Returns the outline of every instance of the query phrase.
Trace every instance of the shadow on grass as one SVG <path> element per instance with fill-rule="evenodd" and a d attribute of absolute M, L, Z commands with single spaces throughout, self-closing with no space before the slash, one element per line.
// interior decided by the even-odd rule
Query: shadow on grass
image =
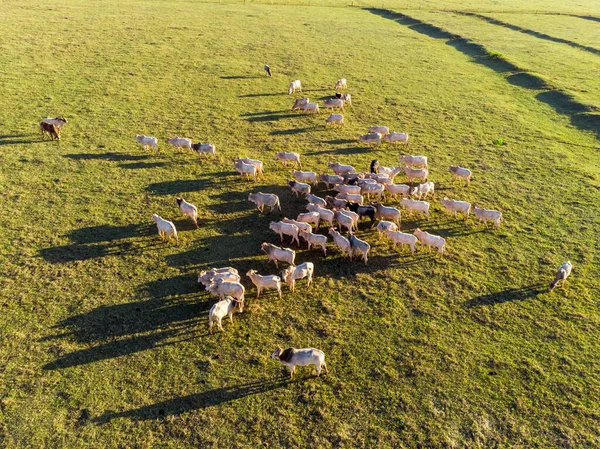
<path fill-rule="evenodd" d="M 222 184 L 228 176 L 236 176 L 233 168 L 231 171 L 213 172 L 199 175 L 199 179 L 185 180 L 178 180 L 153 183 L 147 186 L 146 190 L 151 193 L 157 195 L 175 195 L 192 192 L 198 192 Z"/>
<path fill-rule="evenodd" d="M 122 153 L 109 152 L 105 153 L 84 153 L 68 154 L 64 155 L 64 157 L 75 160 L 95 160 L 118 161 L 137 161 L 141 160 L 148 159 L 149 155 L 133 155 Z"/>
<path fill-rule="evenodd" d="M 146 406 L 121 412 L 106 411 L 104 414 L 92 420 L 99 424 L 104 424 L 108 423 L 114 419 L 123 418 L 128 418 L 134 420 L 145 420 L 177 416 L 190 411 L 204 409 L 240 399 L 245 397 L 270 391 L 283 387 L 293 382 L 299 382 L 290 380 L 286 375 L 273 380 L 269 379 L 260 380 L 244 384 L 210 390 L 181 397 L 177 397 L 169 400 Z"/>
<path fill-rule="evenodd" d="M 53 327 L 58 334 L 43 338 L 43 342 L 59 339 L 70 339 L 82 344 L 93 346 L 67 354 L 44 366 L 47 370 L 72 367 L 142 351 L 171 343 L 171 339 L 192 332 L 215 301 L 208 293 L 201 294 L 194 275 L 182 275 L 146 283 L 140 286 L 140 291 L 150 295 L 151 299 L 147 300 L 99 307 L 89 312 L 74 316 L 60 322 Z"/>
<path fill-rule="evenodd" d="M 118 165 L 122 168 L 127 169 L 149 169 L 168 166 L 169 164 L 165 162 L 136 162 L 138 163 L 122 164 Z"/>
<path fill-rule="evenodd" d="M 148 236 L 156 233 L 154 224 L 150 223 L 144 224 L 120 226 L 102 225 L 83 228 L 70 231 L 66 236 L 73 242 L 72 244 L 41 249 L 39 253 L 47 262 L 55 264 L 76 261 L 83 261 L 113 255 L 119 255 L 140 252 L 149 248 L 160 248 L 161 241 L 156 240 L 146 245 L 136 245 L 127 239 L 143 236 Z"/>
<path fill-rule="evenodd" d="M 270 132 L 269 135 L 293 135 L 300 134 L 305 132 L 314 131 L 324 131 L 325 128 L 322 126 L 314 126 L 310 127 L 300 128 L 295 128 L 284 130 L 275 130 Z"/>
<path fill-rule="evenodd" d="M 41 143 L 46 141 L 51 142 L 51 139 L 44 139 L 40 137 L 34 140 L 34 135 L 30 134 L 20 133 L 14 133 L 12 134 L 0 135 L 0 146 L 9 145 L 31 144 L 36 143 Z"/>
<path fill-rule="evenodd" d="M 246 119 L 249 122 L 261 122 L 274 121 L 278 121 L 282 119 L 291 118 L 301 117 L 302 115 L 294 113 L 279 114 L 269 113 L 271 114 L 261 116 L 255 115 L 257 116 L 252 116 Z"/>
<path fill-rule="evenodd" d="M 523 287 L 506 289 L 499 292 L 478 296 L 465 302 L 465 307 L 468 308 L 486 306 L 491 306 L 512 301 L 519 301 L 529 299 L 537 296 L 548 291 L 548 285 L 540 283 Z"/>
<path fill-rule="evenodd" d="M 375 151 L 368 147 L 350 146 L 352 147 L 348 147 L 328 150 L 323 150 L 319 151 L 317 150 L 310 152 L 305 153 L 306 156 L 319 155 L 329 154 L 346 155 L 360 154 L 367 153 Z"/>
<path fill-rule="evenodd" d="M 470 57 L 472 62 L 480 64 L 499 73 L 507 73 L 506 79 L 511 84 L 530 89 L 543 89 L 548 91 L 537 94 L 535 98 L 553 108 L 557 113 L 569 116 L 572 125 L 582 130 L 595 132 L 597 139 L 600 139 L 600 114 L 596 113 L 589 106 L 582 103 L 569 94 L 554 88 L 541 78 L 533 74 L 526 74 L 524 70 L 506 60 L 503 55 L 490 52 L 485 46 L 453 34 L 435 26 L 402 14 L 383 9 L 373 8 L 364 8 L 369 12 L 394 21 L 411 29 L 432 38 L 446 40 L 446 44 L 453 47 L 457 50 Z M 556 38 L 532 31 L 538 37 L 556 41 Z M 596 53 L 600 51 L 589 47 L 583 49 Z M 510 25 L 503 22 L 495 21 L 504 26 Z M 528 35 L 530 30 L 524 30 Z M 575 44 L 569 41 L 563 43 Z M 583 47 L 576 43 L 576 47 Z M 480 16 L 486 20 L 485 16 Z"/>
<path fill-rule="evenodd" d="M 239 79 L 247 79 L 262 78 L 261 76 L 257 75 L 240 75 L 236 76 L 222 76 L 219 78 L 224 79 L 232 80 Z"/>
<path fill-rule="evenodd" d="M 251 94 L 239 95 L 238 98 L 250 98 L 259 97 L 278 96 L 284 96 L 288 94 L 283 92 L 281 93 L 259 93 Z"/>
<path fill-rule="evenodd" d="M 570 40 L 559 38 L 533 30 L 525 28 L 499 20 L 491 17 L 469 12 L 459 12 L 459 14 L 475 17 L 479 19 L 495 25 L 501 26 L 509 29 L 541 39 L 557 43 L 562 43 L 581 50 L 589 52 L 593 54 L 600 55 L 600 50 L 595 48 L 583 45 Z"/>

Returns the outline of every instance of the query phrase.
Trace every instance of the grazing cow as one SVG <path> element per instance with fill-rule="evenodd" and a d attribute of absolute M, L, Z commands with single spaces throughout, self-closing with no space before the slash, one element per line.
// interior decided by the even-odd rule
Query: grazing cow
<path fill-rule="evenodd" d="M 359 136 L 359 141 L 360 141 L 367 144 L 367 145 L 371 144 L 380 145 L 382 140 L 382 135 L 378 133 L 372 132 L 374 133 L 368 133 L 364 135 Z"/>
<path fill-rule="evenodd" d="M 328 206 L 335 210 L 345 209 L 347 207 L 348 201 L 338 198 L 334 198 L 330 196 L 325 196 L 325 200 Z"/>
<path fill-rule="evenodd" d="M 230 296 L 240 301 L 244 301 L 245 290 L 244 286 L 238 282 L 234 282 L 226 281 L 221 278 L 216 278 L 206 289 L 214 296 L 218 296 L 222 301 L 226 296 Z"/>
<path fill-rule="evenodd" d="M 347 81 L 345 78 L 341 78 L 335 83 L 334 90 L 348 89 L 347 88 Z"/>
<path fill-rule="evenodd" d="M 311 286 L 312 279 L 314 272 L 314 264 L 311 262 L 306 262 L 302 264 L 297 266 L 292 264 L 287 268 L 281 272 L 282 278 L 289 286 L 291 291 L 294 292 L 295 290 L 295 282 L 300 279 L 307 278 L 307 288 Z"/>
<path fill-rule="evenodd" d="M 352 99 L 351 94 L 347 93 L 345 93 L 340 96 L 342 97 L 337 97 L 337 94 L 336 97 L 339 98 L 344 101 L 344 104 L 350 107 L 352 107 Z"/>
<path fill-rule="evenodd" d="M 341 233 L 345 227 L 347 229 L 346 230 L 350 232 L 353 230 L 354 226 L 354 222 L 353 218 L 349 216 L 344 214 L 340 211 L 335 211 L 334 216 L 338 224 L 338 226 Z"/>
<path fill-rule="evenodd" d="M 332 169 L 332 170 L 335 174 L 339 176 L 352 173 L 355 173 L 355 170 L 353 166 L 349 165 L 343 165 L 337 162 L 333 163 L 328 163 L 328 168 Z"/>
<path fill-rule="evenodd" d="M 301 109 L 305 112 L 310 112 L 313 114 L 319 114 L 320 112 L 319 106 L 318 103 L 311 102 L 307 102 L 301 106 Z"/>
<path fill-rule="evenodd" d="M 297 242 L 298 246 L 300 246 L 300 243 L 298 237 L 299 228 L 294 224 L 282 222 L 279 222 L 270 222 L 269 229 L 280 235 L 280 241 L 283 242 L 283 234 L 290 236 L 292 237 L 291 243 Z"/>
<path fill-rule="evenodd" d="M 152 217 L 154 221 L 155 221 L 157 225 L 158 233 L 162 241 L 167 236 L 169 242 L 172 235 L 175 237 L 177 244 L 178 242 L 178 237 L 176 229 L 174 224 L 170 221 L 165 220 L 156 214 L 153 214 Z"/>
<path fill-rule="evenodd" d="M 292 152 L 276 152 L 275 154 L 275 158 L 279 160 L 282 164 L 283 166 L 287 166 L 287 163 L 292 162 L 294 163 L 295 168 L 296 164 L 301 168 L 300 156 L 298 153 Z"/>
<path fill-rule="evenodd" d="M 366 183 L 361 186 L 361 193 L 366 196 L 370 198 L 372 195 L 376 195 L 379 200 L 383 199 L 385 189 L 385 185 L 378 183 L 374 184 Z"/>
<path fill-rule="evenodd" d="M 300 213 L 297 217 L 297 221 L 304 223 L 311 224 L 315 224 L 317 232 L 319 228 L 320 218 L 320 214 L 317 212 L 312 211 L 310 212 L 304 213 Z"/>
<path fill-rule="evenodd" d="M 332 227 L 329 230 L 329 234 L 333 236 L 334 245 L 341 249 L 342 254 L 347 253 L 351 261 L 352 259 L 352 252 L 350 243 L 348 239 L 342 235 Z"/>
<path fill-rule="evenodd" d="M 309 98 L 307 97 L 304 97 L 296 99 L 292 108 L 292 112 L 293 111 L 300 109 L 304 109 L 301 107 L 310 102 Z"/>
<path fill-rule="evenodd" d="M 214 144 L 204 143 L 199 143 L 197 144 L 192 144 L 191 148 L 198 153 L 199 156 L 202 156 L 202 154 L 210 155 L 214 157 L 216 157 L 216 148 Z"/>
<path fill-rule="evenodd" d="M 257 193 L 249 193 L 248 200 L 256 204 L 258 210 L 262 213 L 264 210 L 265 205 L 270 208 L 270 211 L 273 211 L 276 206 L 281 213 L 281 208 L 279 199 L 277 195 L 273 194 L 259 192 Z"/>
<path fill-rule="evenodd" d="M 343 184 L 344 180 L 344 178 L 338 175 L 321 174 L 319 177 L 320 181 L 324 182 L 328 188 L 326 189 L 330 189 L 332 185 L 334 186 Z"/>
<path fill-rule="evenodd" d="M 61 131 L 64 126 L 67 122 L 66 118 L 62 117 L 58 117 L 54 118 L 47 117 L 42 120 L 42 121 L 46 123 L 53 124 L 59 132 L 60 131 Z"/>
<path fill-rule="evenodd" d="M 288 95 L 290 95 L 294 93 L 297 90 L 301 92 L 302 91 L 301 84 L 300 80 L 295 80 L 291 82 L 288 89 Z"/>
<path fill-rule="evenodd" d="M 317 175 L 315 172 L 303 171 L 298 171 L 294 170 L 292 171 L 292 175 L 297 181 L 304 182 L 309 182 L 313 184 L 313 186 L 317 184 L 318 182 Z"/>
<path fill-rule="evenodd" d="M 429 218 L 429 210 L 430 204 L 429 202 L 409 199 L 403 198 L 400 202 L 401 207 L 405 207 L 409 210 L 409 214 L 411 217 L 414 210 L 420 213 L 424 213 Z"/>
<path fill-rule="evenodd" d="M 318 205 L 316 206 L 326 207 L 327 205 L 326 201 L 323 199 L 315 195 L 311 194 L 306 194 L 305 197 L 309 202 L 311 204 Z"/>
<path fill-rule="evenodd" d="M 55 137 L 59 141 L 60 139 L 60 130 L 53 124 L 48 123 L 44 122 L 40 122 L 40 128 L 42 135 L 44 139 L 47 133 L 50 136 L 53 141 Z"/>
<path fill-rule="evenodd" d="M 312 226 L 308 223 L 302 222 L 284 217 L 281 221 L 284 223 L 293 224 L 297 226 L 299 230 L 299 231 L 303 231 L 307 232 L 312 233 Z"/>
<path fill-rule="evenodd" d="M 554 281 L 550 283 L 550 292 L 554 290 L 558 283 L 562 281 L 562 286 L 564 286 L 566 280 L 572 271 L 572 265 L 570 261 L 566 261 L 559 268 L 555 277 Z"/>
<path fill-rule="evenodd" d="M 433 247 L 437 249 L 441 257 L 443 257 L 444 250 L 445 244 L 445 239 L 440 236 L 433 235 L 418 228 L 414 232 L 415 237 L 420 241 L 420 243 L 427 246 L 429 250 Z"/>
<path fill-rule="evenodd" d="M 339 193 L 336 195 L 336 199 L 340 199 L 345 201 L 350 202 L 356 203 L 362 205 L 364 202 L 363 196 L 360 194 L 353 194 Z"/>
<path fill-rule="evenodd" d="M 355 185 L 349 185 L 342 184 L 334 186 L 333 190 L 340 193 L 345 194 L 360 194 L 361 192 L 361 186 Z"/>
<path fill-rule="evenodd" d="M 238 161 L 240 161 L 246 164 L 252 165 L 256 167 L 257 173 L 262 179 L 264 179 L 263 166 L 263 162 L 259 160 L 255 160 L 247 158 L 238 158 Z"/>
<path fill-rule="evenodd" d="M 455 175 L 455 179 L 459 180 L 459 182 L 461 178 L 465 180 L 466 181 L 466 185 L 469 186 L 470 185 L 471 175 L 471 171 L 465 168 L 464 168 L 457 166 L 449 166 L 449 170 Z"/>
<path fill-rule="evenodd" d="M 411 182 L 416 179 L 422 179 L 424 182 L 427 181 L 428 173 L 428 169 L 413 169 L 409 167 L 403 167 L 409 182 Z"/>
<path fill-rule="evenodd" d="M 408 245 L 411 249 L 411 253 L 414 254 L 416 250 L 416 245 L 417 239 L 414 235 L 397 231 L 389 230 L 385 232 L 386 237 L 392 240 L 394 248 L 399 242 L 402 250 L 403 245 Z"/>
<path fill-rule="evenodd" d="M 447 212 L 453 213 L 455 218 L 457 218 L 457 213 L 460 212 L 464 214 L 465 220 L 468 219 L 470 212 L 471 208 L 471 204 L 465 201 L 460 201 L 448 199 L 446 196 L 441 202 L 442 206 L 443 205 Z"/>
<path fill-rule="evenodd" d="M 370 132 L 374 133 L 378 133 L 384 136 L 390 133 L 389 128 L 390 127 L 384 126 L 370 126 L 369 129 Z"/>
<path fill-rule="evenodd" d="M 370 205 L 366 205 L 362 206 L 356 203 L 348 203 L 348 209 L 356 213 L 361 217 L 366 217 L 370 218 L 371 222 L 371 227 L 375 226 L 375 217 L 376 211 L 375 207 Z"/>
<path fill-rule="evenodd" d="M 326 120 L 326 126 L 329 125 L 338 125 L 343 126 L 344 124 L 344 118 L 342 114 L 331 114 Z"/>
<path fill-rule="evenodd" d="M 433 198 L 435 186 L 433 182 L 429 181 L 429 182 L 422 183 L 417 186 L 411 190 L 410 195 L 415 196 L 420 200 L 424 198 L 427 198 L 430 193 Z"/>
<path fill-rule="evenodd" d="M 272 288 L 276 288 L 280 299 L 282 298 L 281 281 L 281 277 L 274 275 L 269 275 L 265 276 L 258 274 L 256 270 L 251 269 L 246 274 L 251 280 L 253 284 L 257 287 L 257 299 L 260 295 L 262 289 Z"/>
<path fill-rule="evenodd" d="M 474 205 L 473 210 L 474 215 L 478 218 L 480 222 L 483 221 L 487 229 L 487 221 L 493 221 L 495 226 L 499 228 L 502 217 L 502 213 L 496 210 L 488 210 L 483 208 L 479 208 Z"/>
<path fill-rule="evenodd" d="M 384 136 L 384 140 L 390 143 L 394 143 L 398 142 L 403 143 L 407 146 L 408 146 L 409 139 L 409 135 L 406 133 L 392 132 Z"/>
<path fill-rule="evenodd" d="M 223 331 L 222 324 L 222 317 L 229 316 L 232 325 L 233 323 L 233 312 L 237 309 L 240 314 L 243 310 L 243 300 L 240 301 L 228 296 L 228 297 L 218 302 L 212 306 L 209 312 L 209 331 L 212 335 L 213 331 L 213 323 L 216 321 L 219 330 Z"/>
<path fill-rule="evenodd" d="M 300 237 L 307 241 L 309 251 L 313 245 L 316 247 L 321 247 L 323 250 L 325 256 L 326 254 L 326 250 L 327 236 L 319 234 L 314 234 L 311 232 L 303 231 L 299 232 Z"/>
<path fill-rule="evenodd" d="M 198 215 L 196 206 L 192 204 L 187 202 L 182 198 L 177 197 L 176 202 L 180 209 L 183 215 L 188 217 L 194 222 L 196 229 L 198 229 L 197 218 Z"/>
<path fill-rule="evenodd" d="M 278 261 L 285 262 L 291 265 L 294 263 L 295 255 L 295 251 L 288 249 L 280 247 L 264 242 L 261 245 L 261 250 L 266 253 L 268 257 L 268 261 L 274 260 L 277 269 L 278 267 Z"/>
<path fill-rule="evenodd" d="M 157 152 L 158 153 L 159 151 L 158 146 L 158 142 L 157 138 L 149 136 L 141 135 L 136 135 L 135 138 L 144 148 L 146 151 L 150 146 L 153 147 Z"/>
<path fill-rule="evenodd" d="M 385 206 L 381 204 L 376 204 L 376 217 L 380 219 L 385 219 L 390 220 L 394 223 L 399 227 L 400 226 L 401 214 L 400 210 L 396 209 L 397 208 Z"/>
<path fill-rule="evenodd" d="M 264 70 L 269 77 L 272 77 L 272 74 L 270 68 L 266 63 L 263 68 L 264 68 Z"/>
<path fill-rule="evenodd" d="M 400 162 L 409 167 L 413 168 L 421 166 L 428 169 L 428 162 L 426 156 L 421 156 L 401 155 L 400 158 Z"/>
<path fill-rule="evenodd" d="M 381 220 L 377 225 L 376 228 L 378 232 L 378 239 L 381 239 L 383 234 L 387 231 L 397 231 L 398 229 L 397 225 L 395 223 L 388 221 Z"/>
<path fill-rule="evenodd" d="M 403 197 L 408 197 L 409 195 L 410 189 L 411 189 L 409 185 L 405 184 L 386 184 L 384 187 L 387 192 L 395 199 L 398 194 L 399 194 Z"/>
<path fill-rule="evenodd" d="M 366 266 L 368 259 L 368 253 L 371 247 L 367 242 L 359 239 L 353 234 L 350 231 L 348 234 L 348 239 L 350 243 L 352 252 L 361 254 Z"/>
<path fill-rule="evenodd" d="M 319 377 L 323 367 L 328 375 L 328 370 L 325 361 L 325 355 L 323 351 L 313 348 L 298 349 L 292 348 L 288 348 L 284 350 L 278 345 L 271 357 L 289 368 L 291 379 L 295 373 L 295 367 L 300 366 L 315 365 L 317 372 L 317 377 Z"/>
<path fill-rule="evenodd" d="M 292 180 L 288 180 L 287 184 L 296 195 L 298 198 L 299 194 L 308 194 L 311 192 L 311 188 L 309 184 L 299 182 Z"/>
<path fill-rule="evenodd" d="M 253 165 L 247 164 L 238 159 L 233 166 L 236 171 L 240 174 L 242 179 L 245 175 L 249 181 L 251 176 L 256 183 L 257 177 L 257 168 Z"/>
<path fill-rule="evenodd" d="M 331 109 L 338 108 L 342 111 L 344 111 L 344 100 L 335 98 L 331 98 L 329 99 L 325 99 L 323 102 L 324 107 L 327 109 Z"/>
<path fill-rule="evenodd" d="M 204 286 L 206 288 L 215 282 L 219 279 L 223 279 L 223 281 L 232 282 L 240 282 L 240 277 L 237 270 L 230 267 L 217 269 L 213 268 L 207 271 L 200 271 L 198 277 L 198 283 L 202 283 Z"/>
<path fill-rule="evenodd" d="M 181 148 L 188 148 L 190 151 L 192 148 L 192 140 L 188 138 L 182 138 L 175 136 L 177 137 L 168 138 L 167 141 L 170 145 L 174 146 L 179 151 L 181 151 Z"/>
<path fill-rule="evenodd" d="M 333 226 L 334 212 L 328 209 L 319 206 L 314 204 L 308 204 L 306 207 L 307 210 L 311 212 L 318 212 L 320 216 L 320 225 L 325 222 L 329 224 L 329 226 Z"/>

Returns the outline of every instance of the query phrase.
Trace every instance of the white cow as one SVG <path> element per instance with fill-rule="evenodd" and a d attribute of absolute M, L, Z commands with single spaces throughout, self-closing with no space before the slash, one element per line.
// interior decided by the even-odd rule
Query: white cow
<path fill-rule="evenodd" d="M 192 140 L 188 138 L 174 137 L 166 139 L 168 140 L 166 141 L 171 145 L 177 148 L 178 152 L 182 148 L 186 148 L 190 150 L 192 149 Z"/>
<path fill-rule="evenodd" d="M 141 135 L 136 135 L 135 138 L 141 145 L 143 145 L 144 149 L 148 149 L 150 146 L 154 148 L 157 152 L 158 153 L 159 151 L 158 146 L 158 142 L 157 138 L 149 136 Z"/>
<path fill-rule="evenodd" d="M 301 92 L 302 91 L 301 84 L 300 80 L 295 80 L 291 82 L 288 89 L 288 93 L 289 95 L 293 94 L 297 90 Z"/>

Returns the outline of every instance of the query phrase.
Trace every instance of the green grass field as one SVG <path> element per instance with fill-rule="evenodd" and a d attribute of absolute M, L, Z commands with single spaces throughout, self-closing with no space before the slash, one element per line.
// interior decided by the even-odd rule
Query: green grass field
<path fill-rule="evenodd" d="M 311 6 L 145 1 L 98 2 L 67 0 L 50 3 L 6 1 L 0 11 L 0 196 L 2 233 L 0 239 L 0 446 L 11 448 L 464 448 L 594 448 L 600 446 L 599 311 L 600 139 L 597 66 L 600 55 L 471 17 L 422 11 L 402 17 L 381 10 Z M 251 267 L 266 275 L 277 272 L 260 251 L 260 242 L 279 242 L 268 226 L 280 213 L 260 215 L 247 200 L 248 192 L 277 192 L 287 217 L 303 212 L 305 201 L 294 197 L 284 183 L 291 174 L 273 159 L 275 151 L 299 151 L 304 169 L 325 172 L 328 162 L 339 161 L 366 171 L 375 157 L 385 166 L 398 165 L 401 148 L 367 148 L 356 140 L 372 123 L 411 133 L 410 153 L 428 155 L 436 192 L 430 220 L 403 217 L 402 231 L 410 232 L 418 227 L 447 238 L 447 255 L 441 260 L 421 249 L 414 257 L 391 247 L 363 222 L 357 235 L 372 245 L 369 264 L 351 263 L 330 246 L 326 258 L 318 251 L 298 250 L 296 262 L 315 262 L 315 284 L 307 291 L 303 280 L 281 300 L 271 291 L 257 300 L 248 278 L 245 311 L 214 335 L 208 335 L 207 314 L 215 300 L 195 282 L 199 269 L 232 264 L 244 275 Z M 290 80 L 299 78 L 312 101 L 331 95 L 334 81 L 346 76 L 354 107 L 346 112 L 344 129 L 325 129 L 326 112 L 314 117 L 290 111 L 292 99 L 285 93 Z M 593 48 L 600 22 L 553 15 L 556 27 L 539 16 L 489 14 L 498 20 Z M 330 374 L 317 379 L 310 368 L 300 368 L 294 380 L 270 355 L 277 344 L 325 350 Z M 505 220 L 499 230 L 445 216 L 439 201 L 444 195 L 502 211 Z M 206 160 L 168 148 L 165 138 L 176 135 L 217 144 L 218 160 Z M 238 155 L 264 160 L 266 178 L 256 183 L 240 180 L 230 162 Z M 45 116 L 68 117 L 61 142 L 42 141 L 35 125 Z M 161 243 L 151 213 L 173 220 L 180 233 L 179 245 Z M 173 198 L 180 195 L 200 207 L 199 231 L 180 215 Z M 557 267 L 567 259 L 576 267 L 565 288 L 546 293 Z M 468 189 L 453 183 L 447 165 L 469 166 L 474 178 Z M 600 7 L 553 2 L 546 9 L 600 15 Z M 159 137 L 160 155 L 146 153 L 133 138 L 141 133 Z M 465 8 L 492 11 L 498 3 L 472 1 Z M 501 52 L 510 63 L 488 57 L 486 51 Z M 270 63 L 274 78 L 263 76 L 262 64 Z M 557 57 L 535 56 L 536 47 Z M 404 4 L 384 6 L 403 13 Z M 574 19 L 583 25 L 570 32 Z M 586 97 L 572 94 L 585 87 Z"/>

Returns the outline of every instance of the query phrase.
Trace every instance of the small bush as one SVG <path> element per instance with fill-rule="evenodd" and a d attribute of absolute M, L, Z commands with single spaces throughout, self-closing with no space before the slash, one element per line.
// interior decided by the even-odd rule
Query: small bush
<path fill-rule="evenodd" d="M 500 146 L 505 145 L 505 143 L 502 138 L 498 138 L 500 139 L 497 139 L 491 142 L 495 145 Z"/>
<path fill-rule="evenodd" d="M 502 53 L 491 51 L 490 52 L 489 50 L 488 55 L 491 59 L 497 60 L 501 60 L 506 61 L 506 57 Z"/>

